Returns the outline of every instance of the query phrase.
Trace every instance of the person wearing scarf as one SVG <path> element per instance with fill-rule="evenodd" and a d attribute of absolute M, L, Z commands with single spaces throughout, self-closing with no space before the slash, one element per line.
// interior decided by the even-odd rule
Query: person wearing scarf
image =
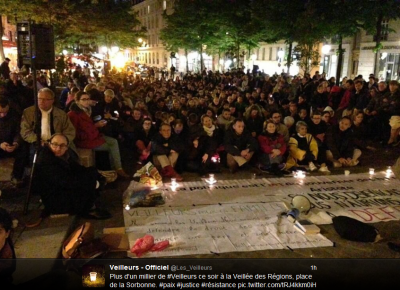
<path fill-rule="evenodd" d="M 282 160 L 287 148 L 283 135 L 279 134 L 276 129 L 276 126 L 272 120 L 268 120 L 264 122 L 264 132 L 258 136 L 258 140 L 260 151 L 260 161 L 258 166 L 260 170 L 265 171 L 269 171 L 274 174 L 281 175 L 285 165 Z"/>

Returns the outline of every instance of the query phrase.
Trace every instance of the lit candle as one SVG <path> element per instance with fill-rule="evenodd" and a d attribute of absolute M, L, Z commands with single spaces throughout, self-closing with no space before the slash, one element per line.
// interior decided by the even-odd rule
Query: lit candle
<path fill-rule="evenodd" d="M 369 173 L 370 175 L 374 175 L 374 168 L 369 168 Z"/>
<path fill-rule="evenodd" d="M 176 187 L 177 186 L 176 179 L 177 178 L 171 178 L 171 185 L 172 187 Z"/>
<path fill-rule="evenodd" d="M 213 184 L 217 182 L 214 176 L 214 174 L 209 174 L 209 178 L 205 180 L 207 181 L 206 182 L 212 185 Z"/>
<path fill-rule="evenodd" d="M 388 166 L 386 172 L 387 175 L 390 175 L 392 172 L 391 166 Z"/>
<path fill-rule="evenodd" d="M 90 279 L 92 282 L 97 280 L 96 279 L 97 272 L 90 272 Z"/>
<path fill-rule="evenodd" d="M 128 205 L 126 205 L 125 208 L 125 210 L 130 210 L 130 206 Z"/>

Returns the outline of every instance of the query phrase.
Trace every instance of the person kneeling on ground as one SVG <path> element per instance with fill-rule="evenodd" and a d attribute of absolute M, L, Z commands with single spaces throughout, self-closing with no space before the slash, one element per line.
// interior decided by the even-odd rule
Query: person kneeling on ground
<path fill-rule="evenodd" d="M 182 181 L 183 179 L 174 169 L 180 153 L 184 148 L 184 144 L 180 143 L 178 137 L 177 139 L 175 135 L 171 135 L 171 125 L 163 123 L 160 127 L 159 131 L 160 132 L 156 134 L 151 143 L 152 147 L 153 160 L 155 165 L 161 165 L 162 168 L 160 174 L 164 177 L 176 178 L 177 181 Z"/>
<path fill-rule="evenodd" d="M 332 126 L 329 128 L 326 134 L 327 145 L 329 149 L 327 152 L 327 159 L 333 163 L 334 167 L 341 167 L 356 166 L 360 161 L 358 160 L 362 153 L 361 150 L 355 148 L 353 138 L 353 132 L 351 128 L 352 123 L 350 117 L 342 117 L 338 125 Z"/>
<path fill-rule="evenodd" d="M 292 168 L 293 166 L 306 165 L 308 164 L 310 172 L 318 169 L 313 162 L 317 159 L 318 153 L 318 146 L 316 141 L 311 134 L 307 133 L 307 125 L 304 121 L 300 121 L 296 123 L 296 131 L 297 133 L 292 136 L 289 141 L 289 155 L 287 160 L 286 167 L 288 169 Z"/>
<path fill-rule="evenodd" d="M 224 139 L 224 147 L 227 154 L 227 165 L 231 173 L 237 172 L 237 169 L 247 163 L 252 157 L 254 153 L 258 148 L 257 140 L 251 136 L 250 132 L 246 131 L 244 121 L 240 118 L 238 118 L 233 121 L 231 128 L 226 132 Z"/>
<path fill-rule="evenodd" d="M 272 120 L 264 121 L 264 132 L 258 136 L 258 141 L 260 149 L 261 154 L 260 158 L 259 169 L 263 171 L 269 171 L 274 174 L 278 175 L 282 175 L 282 171 L 285 167 L 285 165 L 282 161 L 283 156 L 286 151 L 286 146 L 283 135 L 279 134 L 276 130 L 276 126 Z"/>
<path fill-rule="evenodd" d="M 94 167 L 86 167 L 82 166 L 68 154 L 68 149 L 69 141 L 65 135 L 58 133 L 52 136 L 47 143 L 39 153 L 33 177 L 33 184 L 34 192 L 40 194 L 43 203 L 45 207 L 45 214 L 77 214 L 86 218 L 99 219 L 106 219 L 112 216 L 106 211 L 95 207 L 95 201 L 99 194 L 97 190 L 104 181 L 104 180 Z"/>

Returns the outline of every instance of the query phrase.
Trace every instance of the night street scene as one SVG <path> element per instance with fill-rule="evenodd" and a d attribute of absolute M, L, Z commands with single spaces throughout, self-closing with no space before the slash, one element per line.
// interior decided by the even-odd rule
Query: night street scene
<path fill-rule="evenodd" d="M 76 289 L 82 287 L 135 288 L 240 288 L 335 287 L 363 285 L 395 286 L 400 255 L 400 1 L 391 0 L 2 0 L 0 6 L 2 39 L 0 45 L 0 289 Z"/>

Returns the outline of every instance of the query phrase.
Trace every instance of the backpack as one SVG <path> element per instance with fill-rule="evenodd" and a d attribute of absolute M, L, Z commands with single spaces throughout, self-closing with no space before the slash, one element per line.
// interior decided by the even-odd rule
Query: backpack
<path fill-rule="evenodd" d="M 361 242 L 378 242 L 381 238 L 377 229 L 370 225 L 361 222 L 355 219 L 345 216 L 337 216 L 332 219 L 334 228 L 339 235 L 344 239 Z"/>

